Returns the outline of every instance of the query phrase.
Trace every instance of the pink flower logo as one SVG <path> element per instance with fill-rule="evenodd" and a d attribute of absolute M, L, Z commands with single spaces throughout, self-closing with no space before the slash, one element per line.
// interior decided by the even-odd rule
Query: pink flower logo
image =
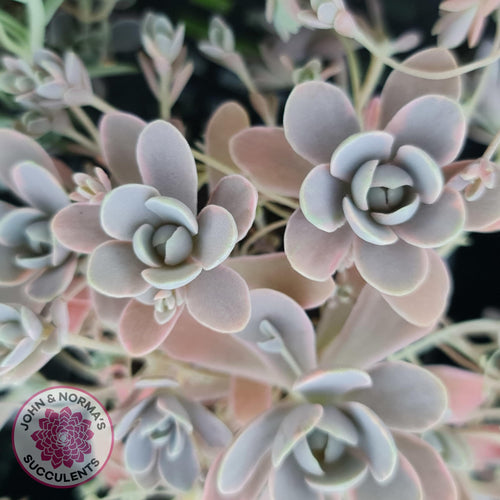
<path fill-rule="evenodd" d="M 36 442 L 36 448 L 41 450 L 41 459 L 45 461 L 50 461 L 55 470 L 63 463 L 66 467 L 71 467 L 74 462 L 82 463 L 84 459 L 84 455 L 90 453 L 92 448 L 90 442 L 94 434 L 90 429 L 91 421 L 83 418 L 80 412 L 73 413 L 69 407 L 65 407 L 58 413 L 48 408 L 45 413 L 45 418 L 40 419 L 39 423 L 40 429 L 31 434 L 31 438 Z"/>

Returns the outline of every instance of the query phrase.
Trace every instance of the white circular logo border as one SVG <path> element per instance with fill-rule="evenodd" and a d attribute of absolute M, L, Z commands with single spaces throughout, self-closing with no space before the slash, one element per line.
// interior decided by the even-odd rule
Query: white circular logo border
<path fill-rule="evenodd" d="M 71 386 L 61 386 L 48 387 L 31 396 L 21 407 L 16 415 L 11 434 L 12 448 L 17 461 L 24 472 L 37 482 L 49 487 L 62 489 L 73 488 L 85 483 L 97 476 L 104 468 L 110 459 L 114 445 L 114 432 L 112 420 L 102 403 L 93 395 L 87 391 Z M 109 442 L 109 449 L 103 458 L 103 462 L 96 465 L 97 469 L 92 475 L 81 480 L 74 480 L 69 484 L 54 484 L 34 474 L 34 470 L 38 470 L 40 466 L 45 470 L 43 476 L 49 471 L 56 472 L 49 461 L 47 466 L 47 460 L 41 461 L 36 469 L 31 470 L 24 464 L 19 455 L 18 448 L 31 448 L 33 453 L 41 454 L 40 450 L 36 448 L 36 442 L 31 437 L 32 432 L 41 428 L 29 429 L 30 425 L 39 423 L 40 417 L 31 419 L 27 422 L 20 421 L 20 417 L 25 414 L 26 408 L 36 399 L 46 394 L 48 398 L 51 393 L 61 394 L 61 390 L 66 390 L 66 393 L 76 393 L 82 398 L 91 398 L 91 403 L 97 405 L 103 414 L 98 420 L 90 419 L 91 423 L 90 429 L 94 434 L 89 440 L 94 446 L 104 431 Z M 84 412 L 89 410 L 77 404 L 80 398 L 75 401 L 61 401 L 60 396 L 58 401 L 35 405 L 45 415 L 45 410 L 50 409 L 61 411 L 64 406 L 69 406 L 74 412 L 77 406 Z M 100 429 L 96 426 L 101 422 L 105 422 L 108 426 Z M 86 467 L 96 458 L 91 455 L 88 459 L 88 463 L 82 467 Z M 65 473 L 72 474 L 65 465 Z M 26 429 L 20 429 L 21 425 L 26 425 Z M 50 403 L 55 404 L 51 409 Z M 30 463 L 34 462 L 33 458 Z"/>

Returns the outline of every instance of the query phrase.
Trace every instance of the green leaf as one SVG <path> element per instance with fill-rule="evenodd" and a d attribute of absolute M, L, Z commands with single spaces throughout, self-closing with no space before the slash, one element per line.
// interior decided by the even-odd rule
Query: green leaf
<path fill-rule="evenodd" d="M 205 8 L 213 12 L 224 13 L 228 12 L 233 6 L 232 0 L 191 0 L 191 3 Z"/>
<path fill-rule="evenodd" d="M 27 39 L 27 31 L 25 27 L 18 21 L 12 16 L 5 11 L 0 10 L 0 23 L 4 28 L 8 32 L 13 36 L 17 37 L 21 40 L 23 39 Z"/>
<path fill-rule="evenodd" d="M 43 47 L 44 43 L 45 29 L 45 15 L 44 6 L 41 0 L 14 0 L 20 3 L 26 4 L 29 24 L 30 43 L 30 47 L 32 55 L 37 50 Z"/>
<path fill-rule="evenodd" d="M 107 65 L 103 65 L 91 66 L 87 68 L 89 75 L 93 78 L 106 77 L 140 73 L 137 67 L 133 65 L 127 64 L 109 64 Z"/>
<path fill-rule="evenodd" d="M 65 0 L 45 0 L 44 4 L 45 16 L 45 25 L 47 25 L 63 2 Z"/>
<path fill-rule="evenodd" d="M 0 46 L 7 50 L 9 52 L 16 55 L 22 59 L 26 54 L 26 48 L 25 44 L 18 42 L 11 37 L 7 32 L 3 24 L 0 23 Z"/>

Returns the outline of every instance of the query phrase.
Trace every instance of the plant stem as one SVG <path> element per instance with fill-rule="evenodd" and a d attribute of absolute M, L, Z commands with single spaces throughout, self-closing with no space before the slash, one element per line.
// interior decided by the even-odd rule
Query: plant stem
<path fill-rule="evenodd" d="M 164 120 L 169 120 L 171 115 L 170 90 L 170 74 L 166 73 L 162 73 L 160 76 L 159 102 L 160 106 L 160 117 Z"/>
<path fill-rule="evenodd" d="M 263 237 L 267 234 L 277 229 L 286 225 L 288 220 L 279 220 L 264 227 L 257 231 L 250 237 L 248 239 L 244 244 L 241 249 L 241 255 L 246 255 L 250 247 L 257 241 Z"/>
<path fill-rule="evenodd" d="M 118 110 L 99 97 L 94 95 L 91 105 L 96 109 L 102 112 L 103 113 L 110 113 L 118 111 Z"/>
<path fill-rule="evenodd" d="M 359 113 L 359 103 L 360 81 L 360 77 L 359 62 L 354 50 L 352 46 L 352 41 L 348 39 L 343 37 L 339 37 L 340 40 L 346 52 L 348 66 L 352 93 L 356 109 Z"/>
<path fill-rule="evenodd" d="M 500 130 L 495 136 L 486 150 L 482 156 L 482 158 L 486 160 L 490 160 L 500 145 Z"/>
<path fill-rule="evenodd" d="M 76 130 L 72 128 L 67 130 L 60 132 L 62 136 L 63 136 L 72 140 L 94 154 L 99 154 L 99 149 L 96 144 L 91 141 L 86 137 L 82 134 L 76 131 Z"/>
<path fill-rule="evenodd" d="M 273 203 L 269 201 L 263 201 L 261 205 L 271 212 L 280 217 L 284 219 L 288 219 L 290 217 L 291 213 L 279 207 Z"/>
<path fill-rule="evenodd" d="M 90 118 L 84 110 L 80 107 L 75 106 L 70 108 L 71 111 L 75 116 L 81 124 L 87 131 L 94 141 L 99 145 L 99 134 L 98 130 Z"/>
<path fill-rule="evenodd" d="M 372 55 L 371 60 L 363 86 L 360 91 L 359 98 L 359 102 L 358 104 L 361 111 L 364 108 L 375 88 L 385 67 L 383 61 L 375 55 Z"/>
<path fill-rule="evenodd" d="M 482 68 L 496 61 L 500 58 L 500 50 L 493 50 L 489 55 L 483 58 L 450 70 L 442 71 L 424 71 L 404 65 L 393 59 L 379 49 L 377 43 L 364 33 L 358 30 L 353 38 L 371 53 L 381 59 L 382 62 L 393 69 L 408 75 L 431 80 L 440 80 L 447 79 L 463 75 L 474 70 Z"/>
<path fill-rule="evenodd" d="M 391 360 L 401 360 L 412 356 L 416 356 L 424 352 L 433 348 L 438 345 L 447 341 L 452 337 L 466 335 L 478 336 L 487 334 L 500 335 L 500 321 L 487 319 L 478 319 L 450 325 L 435 332 L 425 337 L 391 356 L 390 357 Z"/>
<path fill-rule="evenodd" d="M 225 165 L 211 157 L 194 149 L 191 149 L 194 158 L 202 162 L 206 165 L 213 168 L 226 175 L 230 175 L 237 174 L 242 175 L 242 173 L 235 171 L 229 166 Z M 289 207 L 295 210 L 299 207 L 299 204 L 290 198 L 278 195 L 267 190 L 260 186 L 257 186 L 258 190 L 269 199 L 281 204 Z"/>
<path fill-rule="evenodd" d="M 126 356 L 127 354 L 122 347 L 117 344 L 110 343 L 104 342 L 87 337 L 79 335 L 71 335 L 67 340 L 66 345 L 69 346 L 84 348 L 85 349 L 94 350 L 102 352 L 119 356 Z"/>
<path fill-rule="evenodd" d="M 232 175 L 236 173 L 233 169 L 219 162 L 215 159 L 209 156 L 194 149 L 191 149 L 194 158 L 202 162 L 206 165 L 213 168 L 218 171 L 226 175 Z"/>

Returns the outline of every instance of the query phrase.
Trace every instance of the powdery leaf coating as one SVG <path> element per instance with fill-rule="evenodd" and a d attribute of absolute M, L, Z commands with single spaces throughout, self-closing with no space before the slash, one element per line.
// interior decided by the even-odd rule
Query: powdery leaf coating
<path fill-rule="evenodd" d="M 320 306 L 333 293 L 335 285 L 331 277 L 322 282 L 309 280 L 294 270 L 283 252 L 278 252 L 270 254 L 234 257 L 227 260 L 225 264 L 239 273 L 247 283 L 250 289 L 261 288 L 269 288 L 284 293 L 301 305 L 304 309 L 308 309 Z"/>
<path fill-rule="evenodd" d="M 217 372 L 229 374 L 267 383 L 274 374 L 256 348 L 252 349 L 247 343 L 232 335 L 228 335 L 212 330 L 200 324 L 185 310 L 178 320 L 176 325 L 161 347 L 169 355 L 176 359 L 194 364 Z M 272 378 L 275 382 L 279 382 L 276 378 Z"/>
<path fill-rule="evenodd" d="M 86 203 L 74 203 L 59 211 L 52 220 L 51 228 L 58 241 L 67 248 L 73 251 L 86 254 L 92 252 L 99 245 L 109 239 L 109 235 L 103 231 L 99 222 L 100 206 Z"/>
<path fill-rule="evenodd" d="M 189 311 L 200 323 L 221 332 L 235 332 L 240 330 L 248 323 L 250 316 L 250 298 L 248 288 L 244 280 L 233 270 L 224 266 L 220 266 L 215 269 L 204 272 L 188 286 L 186 294 L 186 304 Z"/>
<path fill-rule="evenodd" d="M 458 100 L 461 93 L 461 82 L 460 77 L 438 80 L 431 80 L 414 77 L 398 71 L 394 71 L 388 76 L 381 94 L 381 102 L 382 114 L 379 125 L 384 127 L 400 108 L 412 100 L 423 95 L 433 94 L 442 95 Z M 458 66 L 455 58 L 450 51 L 440 48 L 431 48 L 416 53 L 403 62 L 404 66 L 425 71 L 443 71 L 456 69 Z"/>
<path fill-rule="evenodd" d="M 423 282 L 409 295 L 401 296 L 382 294 L 382 296 L 395 312 L 407 321 L 417 326 L 423 327 L 435 324 L 442 316 L 448 305 L 451 286 L 451 280 L 449 271 L 446 265 L 441 258 L 436 252 L 432 251 L 427 253 L 429 261 L 429 269 Z"/>
<path fill-rule="evenodd" d="M 282 128 L 261 126 L 244 129 L 232 137 L 230 143 L 231 156 L 235 163 L 242 171 L 251 175 L 255 183 L 279 195 L 297 197 L 303 180 L 311 168 L 311 164 L 296 153 L 290 146 L 286 139 Z"/>
<path fill-rule="evenodd" d="M 308 279 L 319 281 L 326 281 L 344 261 L 353 241 L 353 235 L 348 225 L 344 225 L 340 229 L 329 233 L 321 230 L 309 223 L 300 209 L 292 214 L 287 224 L 284 239 L 285 252 L 293 268 Z"/>
<path fill-rule="evenodd" d="M 286 137 L 293 149 L 308 161 L 320 165 L 313 168 L 302 183 L 300 194 L 300 209 L 290 217 L 285 233 L 285 251 L 293 267 L 309 279 L 322 280 L 349 263 L 349 254 L 352 245 L 354 263 L 366 281 L 386 295 L 410 297 L 424 281 L 428 273 L 428 257 L 424 249 L 438 247 L 450 242 L 463 230 L 466 216 L 464 202 L 455 189 L 444 187 L 444 175 L 441 168 L 456 157 L 462 145 L 465 134 L 465 118 L 458 104 L 447 96 L 455 97 L 460 89 L 456 79 L 435 88 L 440 95 L 424 95 L 424 84 L 410 80 L 406 95 L 397 95 L 394 75 L 384 92 L 383 106 L 398 105 L 384 131 L 358 132 L 357 125 L 350 125 L 355 116 L 352 106 L 340 89 L 322 82 L 307 82 L 296 87 L 289 97 L 285 107 L 284 129 Z M 423 310 L 415 321 L 430 324 L 435 317 L 431 310 L 426 318 Z M 423 65 L 435 52 L 430 52 L 411 60 Z M 448 52 L 438 51 L 436 57 L 443 63 L 450 64 Z M 329 111 L 329 106 L 335 106 L 336 112 Z"/>
<path fill-rule="evenodd" d="M 187 205 L 191 211 L 195 212 L 197 204 L 197 178 L 195 162 L 188 144 L 180 132 L 172 124 L 158 120 L 147 125 L 139 136 L 137 147 L 137 161 L 144 184 L 156 187 L 161 195 L 175 198 Z"/>
<path fill-rule="evenodd" d="M 379 292 L 366 285 L 361 292 L 348 318 L 339 334 L 322 353 L 320 367 L 325 369 L 340 368 L 346 366 L 363 369 L 381 360 L 422 337 L 431 331 L 432 327 L 424 327 L 411 324 L 394 311 L 386 302 Z"/>
<path fill-rule="evenodd" d="M 258 197 L 258 193 L 255 187 L 250 182 L 240 175 L 233 175 L 225 177 L 218 182 L 210 196 L 208 203 L 225 208 L 233 217 L 238 230 L 238 241 L 244 238 L 253 224 L 257 207 Z"/>
<path fill-rule="evenodd" d="M 213 192 L 208 205 L 197 215 L 197 179 L 195 163 L 188 143 L 172 124 L 159 120 L 147 125 L 129 114 L 113 113 L 103 119 L 101 126 L 104 148 L 114 177 L 118 179 L 134 179 L 138 175 L 143 184 L 129 183 L 116 187 L 106 194 L 100 206 L 100 224 L 110 240 L 93 249 L 89 261 L 88 278 L 93 288 L 101 294 L 117 298 L 132 297 L 146 306 L 140 311 L 152 311 L 157 324 L 150 339 L 135 350 L 131 342 L 135 337 L 135 321 L 131 314 L 123 314 L 119 326 L 119 334 L 129 352 L 148 352 L 162 342 L 178 318 L 185 299 L 189 309 L 203 324 L 227 332 L 241 329 L 249 316 L 248 287 L 235 272 L 217 268 L 230 254 L 238 240 L 245 236 L 253 222 L 257 203 L 257 191 L 247 180 L 237 175 L 224 178 Z M 207 307 L 202 297 L 204 293 L 213 298 L 213 308 Z M 64 235 L 63 220 L 58 222 L 62 239 L 70 244 L 68 235 Z M 132 301 L 118 307 L 117 314 L 123 306 L 131 309 L 141 307 Z M 93 226 L 91 240 L 99 241 L 101 234 Z M 129 139 L 126 149 L 121 148 L 121 133 Z M 119 253 L 113 258 L 113 250 L 120 249 Z M 237 293 L 231 293 L 231 286 L 236 287 Z M 133 151 L 135 159 L 128 158 Z M 182 304 L 176 300 L 182 295 Z"/>
<path fill-rule="evenodd" d="M 120 323 L 118 327 L 120 341 L 126 350 L 130 355 L 138 357 L 143 356 L 156 349 L 165 339 L 175 325 L 175 318 L 162 324 L 156 321 L 154 311 L 154 306 L 150 305 L 144 304 L 136 300 L 130 300 L 120 316 Z M 177 317 L 182 311 L 182 308 L 177 308 L 174 313 Z M 147 331 L 147 335 L 143 334 Z"/>
<path fill-rule="evenodd" d="M 387 362 L 378 364 L 368 371 L 372 381 L 372 386 L 368 389 L 360 389 L 352 395 L 353 399 L 361 402 L 374 410 L 388 426 L 394 429 L 414 432 L 427 430 L 442 418 L 447 404 L 447 398 L 445 388 L 436 377 L 429 372 L 419 367 L 406 363 Z"/>
<path fill-rule="evenodd" d="M 230 142 L 231 138 L 241 131 L 250 127 L 250 120 L 246 110 L 236 102 L 230 101 L 223 104 L 216 110 L 208 121 L 205 133 L 205 147 L 207 154 L 221 163 L 230 167 L 237 168 L 231 157 L 230 150 Z M 210 185 L 212 189 L 224 175 L 212 168 L 207 167 Z"/>
<path fill-rule="evenodd" d="M 147 124 L 135 116 L 130 114 L 117 112 L 104 115 L 99 126 L 100 138 L 106 163 L 113 177 L 121 184 L 141 182 L 141 179 L 135 153 L 136 148 L 139 136 Z"/>
<path fill-rule="evenodd" d="M 43 315 L 37 314 L 23 305 L 17 304 L 0 304 L 0 378 L 2 387 L 21 384 L 44 366 L 62 348 L 68 334 L 69 323 L 68 308 L 61 300 L 56 300 Z"/>
<path fill-rule="evenodd" d="M 357 238 L 354 242 L 353 254 L 359 272 L 368 283 L 383 293 L 398 296 L 406 295 L 416 290 L 423 282 L 428 272 L 429 266 L 427 252 L 420 248 L 411 246 L 402 241 L 387 246 L 373 245 Z"/>
<path fill-rule="evenodd" d="M 251 306 L 251 314 L 250 319 L 245 328 L 238 332 L 237 336 L 258 345 L 272 357 L 274 363 L 281 365 L 279 358 L 282 349 L 286 348 L 301 370 L 306 372 L 312 370 L 316 365 L 315 339 L 313 326 L 307 315 L 299 305 L 287 296 L 277 291 L 268 289 L 255 289 L 250 292 Z M 281 369 L 287 374 L 288 371 L 285 364 Z"/>
<path fill-rule="evenodd" d="M 195 239 L 194 244 L 193 257 L 199 261 L 206 270 L 210 270 L 214 268 L 224 261 L 228 257 L 238 238 L 238 231 L 233 217 L 225 208 L 215 205 L 209 205 L 200 212 L 198 217 L 199 227 L 199 231 Z"/>
<path fill-rule="evenodd" d="M 446 500 L 455 500 L 457 497 L 457 489 L 453 477 L 440 456 L 428 443 L 410 434 L 394 433 L 396 444 L 399 450 L 410 462 L 417 473 L 420 480 L 424 498 L 430 498 L 434 497 Z"/>
<path fill-rule="evenodd" d="M 112 241 L 107 241 L 96 248 L 89 261 L 88 278 L 90 285 L 99 292 L 116 298 L 136 296 L 144 292 L 149 288 L 149 284 L 143 280 L 140 273 L 147 267 L 137 259 L 132 247 L 128 242 Z"/>
<path fill-rule="evenodd" d="M 144 399 L 122 416 L 116 430 L 117 437 L 122 438 L 128 434 L 125 444 L 125 465 L 138 484 L 145 488 L 151 488 L 160 483 L 180 491 L 188 491 L 193 487 L 198 478 L 200 467 L 194 440 L 194 433 L 206 445 L 214 447 L 222 447 L 227 444 L 231 437 L 231 432 L 221 421 L 199 403 L 188 399 L 169 391 L 162 390 Z"/>
<path fill-rule="evenodd" d="M 92 102 L 93 94 L 90 78 L 82 61 L 72 52 L 66 52 L 63 60 L 55 52 L 45 49 L 37 49 L 33 55 L 33 62 L 29 64 L 23 60 L 9 57 L 3 59 L 5 69 L 0 75 L 0 88 L 5 92 L 14 96 L 16 101 L 28 109 L 37 109 L 59 110 L 67 107 L 88 105 Z"/>
<path fill-rule="evenodd" d="M 389 484 L 392 497 L 405 485 L 415 491 L 420 491 L 420 479 L 406 459 L 400 456 L 389 427 L 390 415 L 387 420 L 382 412 L 386 405 L 398 415 L 400 400 L 409 401 L 417 394 L 428 393 L 428 403 L 420 407 L 416 403 L 408 412 L 410 417 L 429 425 L 430 421 L 437 422 L 446 408 L 446 399 L 443 391 L 442 398 L 432 399 L 441 384 L 422 368 L 403 363 L 386 363 L 373 366 L 369 373 L 356 370 L 338 370 L 334 372 L 313 372 L 297 382 L 293 390 L 304 397 L 307 402 L 279 404 L 252 422 L 236 439 L 224 455 L 218 472 L 217 487 L 222 495 L 232 495 L 251 487 L 255 475 L 259 485 L 262 480 L 256 464 L 271 457 L 268 484 L 274 498 L 298 498 L 307 493 L 307 498 L 320 498 L 326 494 L 356 490 L 356 494 L 365 495 L 373 485 L 375 492 Z M 383 400 L 377 413 L 376 403 L 394 388 L 393 380 L 381 380 L 377 370 L 400 370 L 400 376 L 409 370 L 416 375 L 408 385 L 396 385 L 392 400 Z M 367 400 L 365 404 L 359 402 L 358 395 L 372 392 L 374 404 Z"/>
<path fill-rule="evenodd" d="M 342 91 L 336 87 L 322 82 L 307 82 L 307 83 L 296 86 L 289 96 L 283 118 L 285 136 L 295 151 L 311 163 L 316 164 L 328 163 L 334 150 L 346 137 L 359 131 L 359 126 L 353 109 L 348 99 Z"/>
<path fill-rule="evenodd" d="M 25 282 L 24 291 L 31 299 L 48 302 L 64 292 L 73 278 L 77 263 L 76 256 L 58 242 L 54 237 L 51 224 L 56 213 L 71 203 L 60 182 L 58 170 L 48 156 L 33 140 L 14 132 L 3 130 L 0 133 L 0 142 L 4 149 L 3 159 L 0 165 L 0 180 L 25 206 L 18 207 L 2 202 L 0 212 L 0 283 L 4 286 L 12 286 Z"/>
<path fill-rule="evenodd" d="M 231 412 L 240 426 L 246 425 L 260 414 L 269 409 L 272 405 L 272 387 L 269 385 L 238 377 L 232 377 L 231 380 L 229 400 L 229 405 Z"/>
<path fill-rule="evenodd" d="M 481 374 L 471 372 L 455 367 L 443 365 L 429 365 L 428 370 L 433 374 L 443 383 L 446 388 L 448 396 L 448 411 L 446 417 L 447 422 L 458 423 L 465 421 L 469 415 L 475 410 L 479 408 L 486 398 L 486 394 L 484 391 L 485 380 Z"/>
<path fill-rule="evenodd" d="M 499 195 L 500 185 L 498 165 L 485 159 L 480 159 L 476 161 L 459 161 L 449 165 L 447 171 L 450 186 L 459 190 L 465 204 L 465 229 L 469 231 L 486 232 L 497 231 L 500 220 L 500 199 Z"/>
<path fill-rule="evenodd" d="M 420 478 L 412 465 L 401 453 L 398 458 L 398 464 L 395 473 L 391 479 L 381 484 L 372 479 L 369 475 L 364 482 L 358 487 L 354 493 L 356 500 L 399 500 L 404 494 L 404 498 L 410 500 L 422 500 L 423 496 L 423 492 Z"/>
<path fill-rule="evenodd" d="M 476 46 L 480 39 L 486 24 L 487 17 L 498 8 L 499 2 L 496 0 L 485 1 L 485 0 L 474 1 L 454 0 L 445 0 L 440 4 L 440 8 L 442 17 L 438 21 L 433 28 L 433 34 L 438 34 L 438 44 L 443 47 L 454 48 L 462 44 L 467 39 L 469 48 Z"/>

